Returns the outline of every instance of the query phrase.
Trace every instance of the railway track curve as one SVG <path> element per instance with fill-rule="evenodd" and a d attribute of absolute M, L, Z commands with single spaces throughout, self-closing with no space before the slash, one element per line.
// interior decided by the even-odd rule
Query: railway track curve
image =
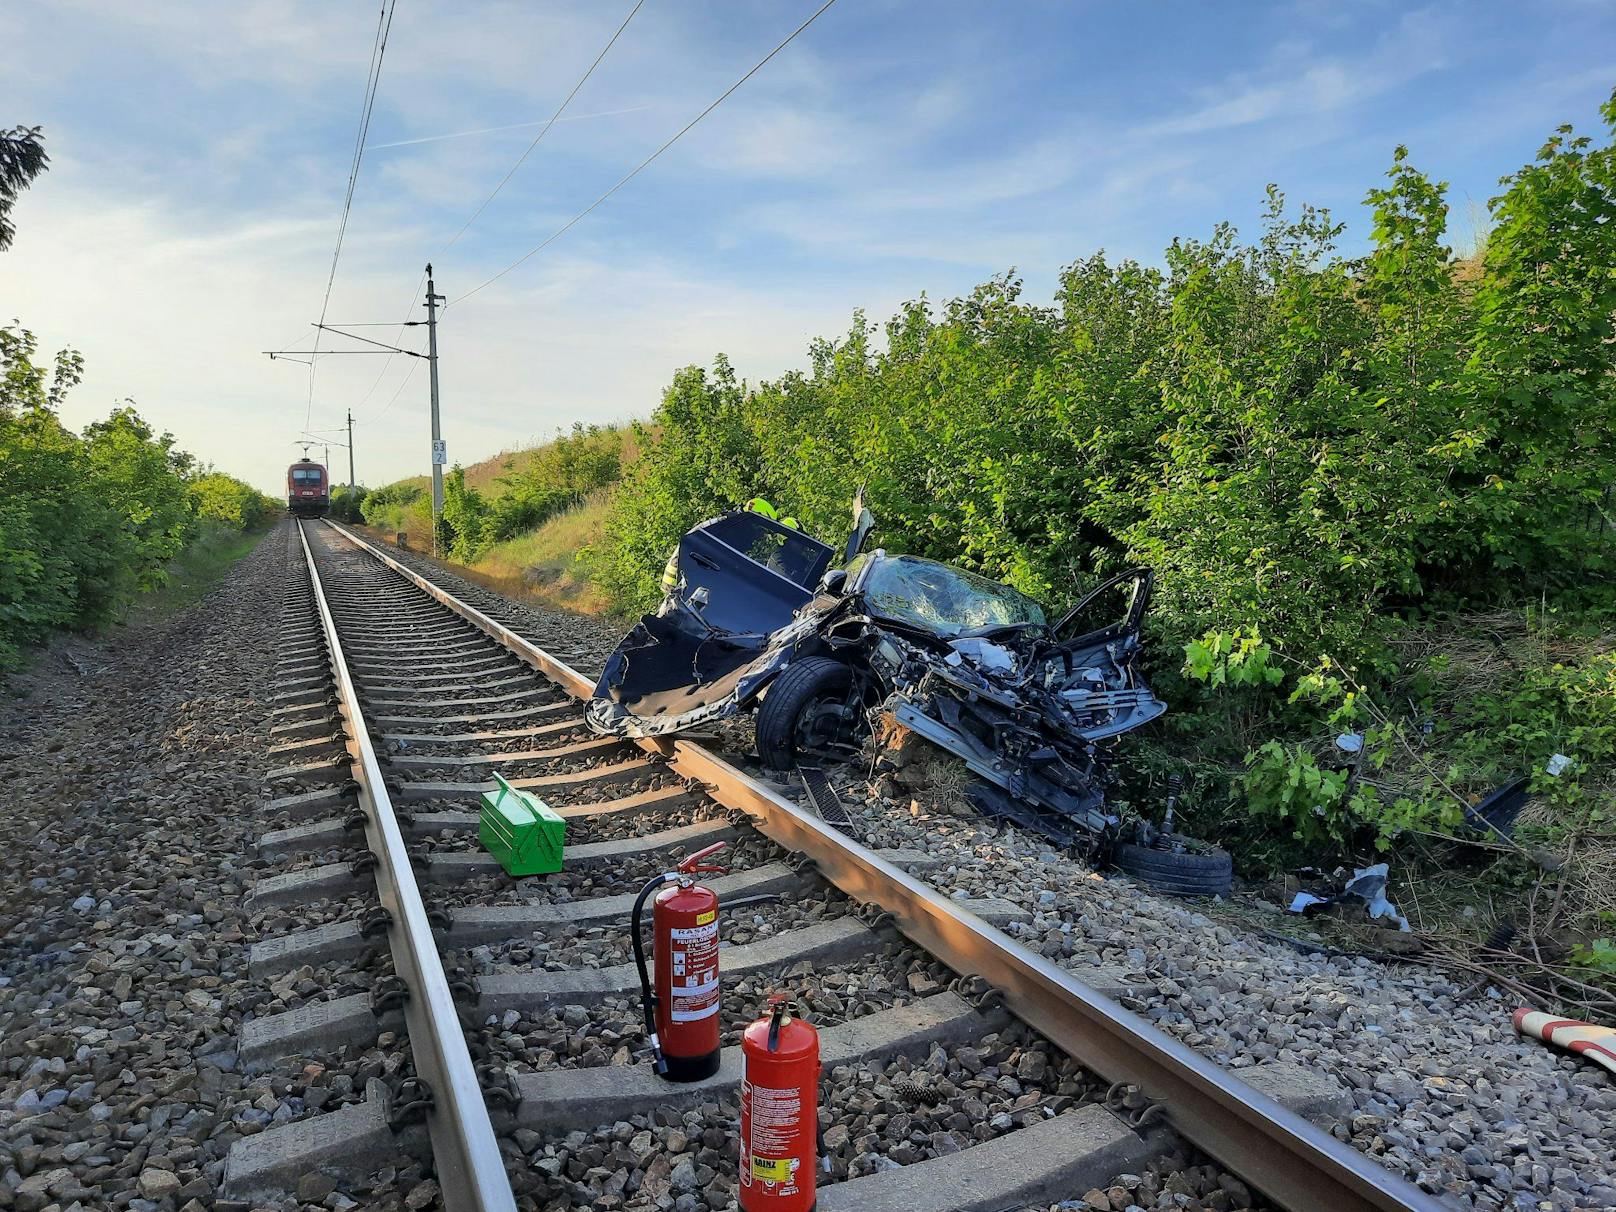
<path fill-rule="evenodd" d="M 410 1208 L 726 1207 L 731 1196 L 739 1031 L 774 988 L 790 988 L 822 1031 L 831 1173 L 820 1190 L 821 1210 L 992 1211 L 1075 1198 L 1166 1155 L 1205 1154 L 1275 1205 L 1302 1212 L 1439 1208 L 1440 1203 L 1312 1123 L 1336 1105 L 1330 1082 L 1292 1065 L 1257 1066 L 1239 1080 L 999 930 L 1021 911 L 1009 902 L 953 900 L 926 883 L 926 854 L 870 849 L 692 740 L 622 741 L 592 737 L 581 724 L 590 678 L 336 523 L 298 523 L 290 529 L 273 750 L 276 766 L 250 906 L 261 930 L 250 961 L 267 994 L 240 1041 L 243 1064 L 301 1098 L 302 1112 L 236 1144 L 226 1166 L 225 1195 L 243 1205 L 410 1163 L 429 1168 L 437 1188 Z M 724 914 L 724 1051 L 713 1079 L 666 1085 L 648 1067 L 624 923 L 636 888 L 682 855 L 724 840 L 733 870 L 714 882 Z M 496 773 L 551 800 L 568 826 L 567 868 L 556 876 L 511 880 L 477 844 L 474 803 Z"/>

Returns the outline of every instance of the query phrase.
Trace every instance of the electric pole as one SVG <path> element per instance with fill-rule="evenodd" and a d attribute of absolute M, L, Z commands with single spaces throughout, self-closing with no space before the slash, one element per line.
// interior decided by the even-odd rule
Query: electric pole
<path fill-rule="evenodd" d="M 439 397 L 438 361 L 436 326 L 437 321 L 436 306 L 439 301 L 446 301 L 446 296 L 436 295 L 431 266 L 430 262 L 426 266 L 427 279 L 426 308 L 428 312 L 429 362 L 431 409 L 432 473 L 433 507 L 433 554 L 440 557 L 440 528 L 443 509 L 443 468 L 446 462 L 446 448 L 441 436 Z"/>
<path fill-rule="evenodd" d="M 429 352 L 425 354 L 347 331 L 343 327 L 319 322 L 314 325 L 317 330 L 337 334 L 370 347 L 366 349 L 304 349 L 264 351 L 272 360 L 278 358 L 313 366 L 311 359 L 340 354 L 389 354 L 428 359 L 430 368 L 433 507 L 432 511 L 433 553 L 441 556 L 440 528 L 443 510 L 443 490 L 442 471 L 447 462 L 445 445 L 441 435 L 439 404 L 438 360 L 436 330 L 438 304 L 445 302 L 447 296 L 436 293 L 430 263 L 426 265 L 427 281 L 426 307 L 428 312 L 427 321 L 406 320 L 401 327 L 417 327 L 425 324 L 429 330 Z M 351 498 L 357 494 L 352 428 L 354 419 L 350 408 L 346 413 L 347 445 L 349 457 L 349 485 Z M 308 431 L 304 431 L 310 445 L 327 441 Z M 349 326 L 392 326 L 361 323 Z M 325 455 L 329 475 L 329 451 L 326 447 Z"/>

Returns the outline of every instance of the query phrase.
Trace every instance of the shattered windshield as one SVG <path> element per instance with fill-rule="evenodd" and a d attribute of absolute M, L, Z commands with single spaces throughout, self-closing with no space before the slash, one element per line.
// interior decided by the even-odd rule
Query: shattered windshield
<path fill-rule="evenodd" d="M 975 629 L 1021 623 L 1047 625 L 1041 607 L 1011 588 L 966 571 L 923 558 L 908 556 L 859 556 L 849 567 L 849 580 L 856 582 L 864 561 L 872 562 L 861 590 L 871 608 L 882 615 L 950 637 Z"/>

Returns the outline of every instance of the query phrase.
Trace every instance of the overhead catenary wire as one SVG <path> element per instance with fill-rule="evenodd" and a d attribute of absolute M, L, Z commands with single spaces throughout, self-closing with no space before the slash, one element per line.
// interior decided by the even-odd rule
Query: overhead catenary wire
<path fill-rule="evenodd" d="M 404 390 L 413 379 L 416 372 L 421 364 L 420 360 L 412 360 L 409 365 L 409 369 L 392 396 L 379 412 L 366 423 L 370 424 L 379 421 L 388 412 L 401 396 Z"/>
<path fill-rule="evenodd" d="M 644 5 L 645 0 L 637 0 L 594 59 L 521 155 L 489 194 L 444 247 L 444 251 L 453 246 L 494 200 L 556 123 Z M 368 424 L 378 421 L 390 411 L 414 377 L 418 359 L 412 359 L 408 370 L 387 402 L 374 416 L 360 423 Z M 395 361 L 397 354 L 387 359 L 368 390 L 359 402 L 360 407 L 370 399 Z M 410 307 L 395 336 L 394 343 L 400 341 L 427 277 L 424 271 L 418 282 Z M 312 412 L 312 366 L 311 362 L 310 408 Z M 324 312 L 320 323 L 324 324 Z"/>
<path fill-rule="evenodd" d="M 396 0 L 382 0 L 361 109 L 344 201 L 320 313 L 319 325 L 325 323 L 364 153 Z M 308 397 L 304 427 L 311 424 L 316 367 L 321 333 L 317 326 L 314 341 L 315 357 L 311 363 L 308 381 Z"/>
<path fill-rule="evenodd" d="M 733 84 L 682 128 L 581 211 L 540 243 L 494 275 L 453 300 L 444 310 L 457 305 L 489 286 L 542 251 L 586 217 L 664 153 L 675 143 L 696 126 L 809 27 L 834 4 L 835 0 L 826 1 Z"/>
<path fill-rule="evenodd" d="M 442 249 L 447 252 L 484 212 L 515 174 L 559 119 L 644 4 L 645 0 L 637 1 L 596 57 L 538 133 L 501 180 Z"/>
<path fill-rule="evenodd" d="M 525 130 L 546 124 L 541 120 L 470 129 L 369 145 L 372 151 L 414 146 L 482 135 L 502 133 L 515 130 Z M 556 119 L 557 122 L 578 122 L 642 112 L 651 108 L 647 103 L 632 106 L 583 114 L 572 114 Z"/>
<path fill-rule="evenodd" d="M 393 343 L 398 344 L 402 339 L 405 329 L 409 326 L 426 281 L 426 274 L 424 268 L 419 277 L 410 303 L 403 318 L 400 322 Z M 356 410 L 361 408 L 374 394 L 396 359 L 390 358 L 384 364 L 370 387 L 355 405 Z M 372 420 L 377 419 L 389 409 L 398 396 L 396 392 L 388 404 Z M 405 377 L 405 383 L 413 376 L 413 371 Z M 349 325 L 346 327 L 355 327 L 360 325 Z M 368 420 L 359 423 L 367 424 Z"/>

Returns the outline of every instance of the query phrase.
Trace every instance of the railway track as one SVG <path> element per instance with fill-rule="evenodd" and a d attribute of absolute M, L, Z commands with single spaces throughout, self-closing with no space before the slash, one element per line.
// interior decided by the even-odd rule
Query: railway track
<path fill-rule="evenodd" d="M 241 1060 L 293 1113 L 232 1148 L 223 1193 L 241 1207 L 290 1196 L 316 1203 L 330 1190 L 408 1190 L 408 1208 L 672 1207 L 682 1212 L 731 1204 L 739 1032 L 775 989 L 789 991 L 821 1030 L 830 1175 L 821 1176 L 821 1210 L 1001 1210 L 1073 1199 L 1171 1157 L 1182 1168 L 1204 1153 L 1274 1205 L 1306 1212 L 1438 1208 L 1438 1203 L 1303 1117 L 1331 1114 L 1338 1096 L 1326 1079 L 1288 1065 L 1256 1066 L 1238 1080 L 999 931 L 1023 912 L 1012 903 L 944 898 L 926 882 L 928 855 L 869 849 L 697 744 L 681 740 L 637 743 L 592 737 L 581 725 L 587 678 L 400 563 L 331 523 L 293 523 L 278 672 L 273 783 L 249 906 L 261 935 L 250 960 L 265 996 L 243 1029 Z M 711 882 L 723 900 L 725 1048 L 719 1074 L 698 1084 L 666 1084 L 647 1065 L 625 920 L 637 887 L 687 852 L 724 840 L 730 873 Z M 509 879 L 476 843 L 476 800 L 495 772 L 544 796 L 568 821 L 565 871 L 521 880 Z M 1247 1207 L 1231 1189 L 1210 1207 Z"/>

